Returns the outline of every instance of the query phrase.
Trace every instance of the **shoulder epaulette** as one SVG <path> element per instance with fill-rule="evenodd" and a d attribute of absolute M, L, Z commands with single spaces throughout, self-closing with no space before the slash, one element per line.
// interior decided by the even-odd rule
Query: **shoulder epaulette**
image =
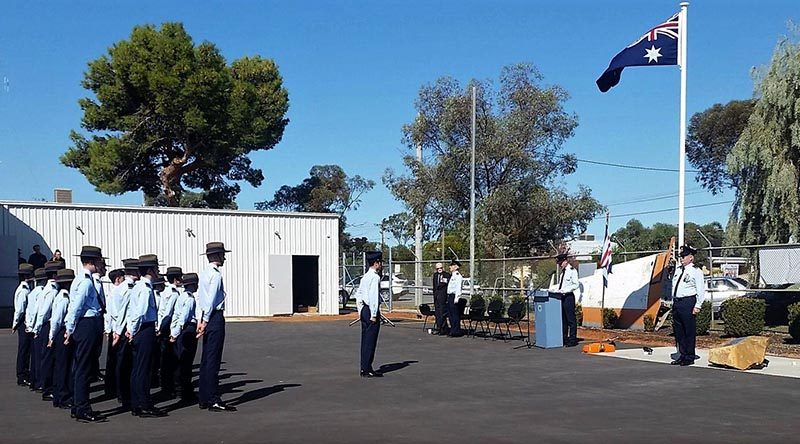
<path fill-rule="evenodd" d="M 135 285 L 134 283 L 128 283 L 128 287 L 129 289 L 133 289 Z"/>

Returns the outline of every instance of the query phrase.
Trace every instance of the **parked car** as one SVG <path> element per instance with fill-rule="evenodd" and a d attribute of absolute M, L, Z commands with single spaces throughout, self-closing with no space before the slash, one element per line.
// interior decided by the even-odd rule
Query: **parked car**
<path fill-rule="evenodd" d="M 713 301 L 712 308 L 715 313 L 719 313 L 723 302 L 728 299 L 736 297 L 742 297 L 747 295 L 747 287 L 737 280 L 729 277 L 706 277 L 705 280 L 706 299 L 711 301 L 713 295 Z"/>
<path fill-rule="evenodd" d="M 382 295 L 385 300 L 385 294 L 391 289 L 392 300 L 398 300 L 401 296 L 407 292 L 407 281 L 401 273 L 397 273 L 392 275 L 390 284 L 390 277 L 387 275 L 383 275 L 381 279 L 380 287 Z"/>
<path fill-rule="evenodd" d="M 462 283 L 462 296 L 468 299 L 471 297 L 470 288 L 471 278 L 464 277 Z M 479 284 L 474 284 L 475 295 L 479 295 L 483 294 L 481 288 Z"/>
<path fill-rule="evenodd" d="M 786 325 L 788 322 L 788 306 L 796 302 L 800 302 L 800 284 L 779 284 L 775 285 L 770 285 L 748 296 L 764 300 L 766 304 L 766 310 L 765 317 L 766 325 L 772 326 L 779 325 Z"/>

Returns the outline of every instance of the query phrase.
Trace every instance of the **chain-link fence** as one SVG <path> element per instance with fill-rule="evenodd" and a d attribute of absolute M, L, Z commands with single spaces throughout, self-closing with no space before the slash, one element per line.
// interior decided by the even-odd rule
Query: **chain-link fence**
<path fill-rule="evenodd" d="M 781 244 L 777 245 L 747 245 L 699 248 L 706 253 L 702 263 L 696 263 L 706 274 L 706 299 L 712 302 L 712 330 L 722 327 L 721 311 L 722 303 L 731 297 L 751 297 L 764 299 L 767 304 L 767 325 L 785 325 L 787 305 L 800 301 L 800 244 Z M 469 259 L 462 259 L 460 271 L 464 279 L 462 294 L 468 301 L 472 291 L 486 298 L 499 297 L 508 305 L 514 296 L 524 296 L 528 288 L 546 288 L 552 279 L 558 279 L 558 272 L 553 256 L 476 259 L 471 273 Z M 449 261 L 436 260 L 410 261 L 396 261 L 385 257 L 381 289 L 385 305 L 390 310 L 417 310 L 420 304 L 433 304 L 432 282 L 436 263 L 441 262 L 448 272 Z M 353 297 L 361 276 L 366 269 L 362 254 L 343 254 L 341 265 L 341 280 L 342 300 Z M 592 274 L 598 266 L 599 254 L 575 252 L 576 264 L 582 277 Z M 616 264 L 658 253 L 663 251 L 614 251 L 613 260 Z M 419 262 L 422 270 L 421 278 L 416 280 L 415 267 Z M 668 287 L 665 288 L 665 299 L 669 299 Z"/>

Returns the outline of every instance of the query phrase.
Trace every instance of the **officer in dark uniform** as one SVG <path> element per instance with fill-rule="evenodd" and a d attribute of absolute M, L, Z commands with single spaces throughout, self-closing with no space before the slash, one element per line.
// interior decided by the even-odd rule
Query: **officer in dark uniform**
<path fill-rule="evenodd" d="M 448 333 L 446 324 L 447 312 L 447 288 L 450 277 L 450 273 L 444 271 L 443 264 L 440 262 L 436 264 L 436 270 L 432 278 L 432 282 L 436 320 L 436 329 L 438 335 L 445 335 Z"/>
<path fill-rule="evenodd" d="M 696 358 L 695 352 L 696 334 L 696 316 L 699 312 L 704 299 L 704 276 L 701 270 L 695 267 L 693 263 L 696 250 L 689 246 L 684 245 L 679 250 L 680 265 L 676 270 L 673 279 L 673 305 L 672 309 L 673 327 L 679 357 L 671 362 L 672 365 L 688 366 L 693 364 Z"/>

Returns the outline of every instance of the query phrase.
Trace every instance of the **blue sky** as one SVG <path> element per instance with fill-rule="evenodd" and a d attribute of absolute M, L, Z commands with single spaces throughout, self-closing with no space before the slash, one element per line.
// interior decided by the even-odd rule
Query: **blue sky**
<path fill-rule="evenodd" d="M 73 188 L 75 202 L 140 204 L 141 193 L 109 196 L 96 192 L 81 174 L 58 163 L 58 157 L 69 146 L 68 131 L 79 128 L 81 113 L 76 101 L 87 94 L 79 85 L 87 62 L 102 55 L 112 43 L 128 37 L 133 25 L 181 20 L 196 41 L 214 41 L 229 61 L 255 53 L 277 61 L 290 95 L 289 123 L 281 143 L 273 150 L 252 155 L 255 165 L 263 169 L 266 180 L 258 190 L 245 184 L 237 202 L 242 210 L 270 197 L 280 185 L 300 183 L 314 164 L 340 164 L 348 174 L 359 174 L 377 181 L 377 187 L 364 197 L 362 207 L 348 216 L 352 233 L 378 239 L 377 222 L 402 208 L 379 181 L 386 167 L 402 169 L 401 126 L 414 118 L 413 102 L 420 86 L 448 74 L 465 83 L 471 78 L 496 79 L 503 65 L 532 61 L 545 76 L 545 83 L 560 83 L 571 95 L 566 109 L 577 114 L 580 124 L 563 149 L 583 159 L 667 168 L 678 166 L 679 70 L 675 67 L 625 69 L 620 85 L 603 95 L 593 84 L 616 52 L 680 9 L 677 1 L 411 1 L 196 1 L 81 1 L 5 1 L 0 14 L 0 77 L 8 78 L 9 91 L 0 88 L 0 200 L 52 199 L 53 187 Z M 797 1 L 696 0 L 689 8 L 688 116 L 713 104 L 752 96 L 751 68 L 768 63 L 777 40 L 788 33 L 787 22 L 798 17 Z M 678 207 L 676 197 L 621 206 L 616 203 L 677 193 L 677 173 L 649 172 L 580 164 L 577 172 L 563 180 L 568 189 L 584 183 L 616 215 Z M 727 220 L 728 204 L 687 210 L 687 220 L 701 223 Z M 730 193 L 717 197 L 703 191 L 689 174 L 686 203 L 690 206 L 731 200 Z M 677 211 L 636 216 L 646 224 L 677 221 Z M 592 222 L 588 231 L 602 236 L 603 221 Z M 629 217 L 611 218 L 611 230 L 625 224 Z"/>

